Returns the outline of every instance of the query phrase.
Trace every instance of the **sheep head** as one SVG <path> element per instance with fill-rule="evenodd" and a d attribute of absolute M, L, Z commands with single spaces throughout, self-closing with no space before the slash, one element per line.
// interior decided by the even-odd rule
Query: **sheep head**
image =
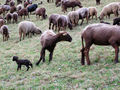
<path fill-rule="evenodd" d="M 18 60 L 18 56 L 13 56 L 13 61 L 17 61 Z"/>
<path fill-rule="evenodd" d="M 38 27 L 35 31 L 36 34 L 41 34 L 42 32 Z"/>

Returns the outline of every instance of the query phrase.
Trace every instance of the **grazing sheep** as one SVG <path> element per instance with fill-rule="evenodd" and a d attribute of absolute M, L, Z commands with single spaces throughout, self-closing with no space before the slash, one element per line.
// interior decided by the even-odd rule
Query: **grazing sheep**
<path fill-rule="evenodd" d="M 96 7 L 91 7 L 87 8 L 89 9 L 89 20 L 92 15 L 92 20 L 94 15 L 96 18 L 97 21 L 97 11 Z"/>
<path fill-rule="evenodd" d="M 2 5 L 2 8 L 6 11 L 8 12 L 11 8 L 10 5 Z"/>
<path fill-rule="evenodd" d="M 61 1 L 62 7 L 61 5 L 62 9 L 62 10 L 64 13 L 67 12 L 67 8 L 68 8 L 72 7 L 72 11 L 74 7 L 74 11 L 76 6 L 78 6 L 80 9 L 82 7 L 81 2 L 78 0 L 67 0 L 63 1 L 65 0 Z"/>
<path fill-rule="evenodd" d="M 87 21 L 87 25 L 88 23 L 89 12 L 88 8 L 81 8 L 77 10 L 76 10 L 79 14 L 79 19 L 82 19 L 81 26 L 83 23 L 85 17 Z"/>
<path fill-rule="evenodd" d="M 37 4 L 33 4 L 28 7 L 27 8 L 28 12 L 30 12 L 30 13 L 36 10 L 38 6 Z"/>
<path fill-rule="evenodd" d="M 0 16 L 2 13 L 4 17 L 5 14 L 5 9 L 4 8 L 0 8 Z"/>
<path fill-rule="evenodd" d="M 10 7 L 15 6 L 15 2 L 16 1 L 12 0 L 10 2 Z"/>
<path fill-rule="evenodd" d="M 75 26 L 78 25 L 79 17 L 79 13 L 76 11 L 72 11 L 68 13 L 68 18 L 69 16 L 70 21 L 74 27 Z"/>
<path fill-rule="evenodd" d="M 16 6 L 12 6 L 10 10 L 10 13 L 14 13 L 17 9 Z"/>
<path fill-rule="evenodd" d="M 100 22 L 100 23 L 109 24 L 111 24 L 109 22 L 101 21 Z"/>
<path fill-rule="evenodd" d="M 6 17 L 5 18 L 7 21 L 7 23 L 11 23 L 12 15 L 11 13 L 7 13 Z"/>
<path fill-rule="evenodd" d="M 55 47 L 58 42 L 63 41 L 67 41 L 71 42 L 72 40 L 72 38 L 67 32 L 63 31 L 65 32 L 60 32 L 57 34 L 55 34 L 52 30 L 48 30 L 46 31 L 41 35 L 40 40 L 42 47 L 40 54 L 40 58 L 38 62 L 37 61 L 36 65 L 40 65 L 39 64 L 43 58 L 43 62 L 45 62 L 45 50 L 48 50 L 50 52 L 49 57 L 49 63 L 52 59 L 53 53 Z"/>
<path fill-rule="evenodd" d="M 46 13 L 46 9 L 44 8 L 37 8 L 35 12 L 36 16 L 36 19 L 38 14 L 39 18 L 40 18 L 41 15 L 42 17 L 42 19 L 46 19 L 46 15 L 47 17 Z"/>
<path fill-rule="evenodd" d="M 18 15 L 15 11 L 13 14 L 13 18 L 12 16 L 13 20 L 13 23 L 17 23 L 18 21 Z"/>
<path fill-rule="evenodd" d="M 97 24 L 88 25 L 87 28 L 86 26 L 82 33 L 81 37 L 82 41 L 82 47 L 81 54 L 82 52 L 81 64 L 84 65 L 85 63 L 85 55 L 86 57 L 87 65 L 90 65 L 89 52 L 90 48 L 92 44 L 105 46 L 110 45 L 115 49 L 115 57 L 114 62 L 117 63 L 118 63 L 118 57 L 120 42 L 120 27 L 116 25 L 115 26 L 106 24 L 99 23 Z M 84 45 L 83 40 L 84 42 L 85 40 L 85 48 Z"/>
<path fill-rule="evenodd" d="M 9 30 L 7 26 L 8 25 L 2 25 L 1 29 L 0 27 L 0 32 L 3 36 L 3 41 L 7 41 L 9 37 Z"/>
<path fill-rule="evenodd" d="M 21 42 L 22 35 L 23 33 L 23 41 L 24 39 L 24 38 L 27 34 L 28 36 L 29 38 L 31 33 L 31 35 L 34 34 L 32 35 L 37 34 L 41 34 L 42 33 L 40 29 L 37 27 L 36 26 L 33 22 L 27 21 L 23 21 L 19 23 L 18 27 L 19 31 L 20 40 Z"/>
<path fill-rule="evenodd" d="M 120 17 L 113 19 L 113 25 L 120 25 Z"/>
<path fill-rule="evenodd" d="M 5 23 L 6 22 L 2 19 L 0 19 L 0 29 L 2 25 L 3 26 Z"/>
<path fill-rule="evenodd" d="M 18 16 L 21 16 L 21 20 L 23 15 L 24 17 L 24 21 L 25 19 L 25 18 L 27 15 L 29 19 L 29 14 L 27 9 L 25 8 L 22 9 L 18 11 Z"/>
<path fill-rule="evenodd" d="M 18 11 L 24 8 L 22 4 L 20 4 L 16 6 L 17 10 Z"/>
<path fill-rule="evenodd" d="M 68 16 L 66 15 L 60 15 L 60 16 L 57 21 L 58 32 L 61 30 L 65 30 L 68 25 L 68 27 L 71 31 L 72 29 L 72 25 Z"/>
<path fill-rule="evenodd" d="M 118 11 L 120 8 L 119 4 L 120 4 L 119 2 L 114 2 L 109 4 L 105 6 L 104 6 L 100 14 L 99 18 L 100 20 L 104 19 L 104 17 L 105 15 L 107 19 L 107 15 L 110 19 L 110 14 L 114 14 L 117 18 L 118 16 Z"/>
<path fill-rule="evenodd" d="M 99 5 L 100 4 L 100 0 L 96 0 L 96 5 Z"/>
<path fill-rule="evenodd" d="M 17 65 L 18 65 L 17 70 L 18 72 L 19 68 L 21 71 L 21 66 L 24 65 L 27 67 L 27 71 L 28 71 L 30 67 L 29 67 L 30 65 L 32 69 L 33 67 L 33 66 L 31 62 L 29 61 L 31 60 L 25 59 L 19 59 L 18 56 L 13 56 L 13 61 L 16 61 Z"/>
<path fill-rule="evenodd" d="M 49 21 L 49 29 L 51 29 L 51 24 L 54 24 L 52 26 L 52 30 L 54 30 L 54 26 L 55 26 L 55 30 L 57 30 L 57 21 L 60 16 L 59 14 L 52 14 L 51 16 L 50 14 Z"/>

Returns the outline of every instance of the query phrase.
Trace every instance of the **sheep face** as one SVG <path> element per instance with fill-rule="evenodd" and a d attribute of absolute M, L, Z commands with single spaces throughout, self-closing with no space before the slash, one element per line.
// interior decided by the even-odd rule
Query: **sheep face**
<path fill-rule="evenodd" d="M 41 34 L 42 32 L 38 27 L 35 31 L 36 34 Z"/>
<path fill-rule="evenodd" d="M 71 42 L 72 41 L 72 37 L 66 32 L 63 32 L 61 37 L 61 41 L 67 41 Z"/>
<path fill-rule="evenodd" d="M 13 61 L 17 61 L 18 60 L 18 56 L 13 56 Z"/>

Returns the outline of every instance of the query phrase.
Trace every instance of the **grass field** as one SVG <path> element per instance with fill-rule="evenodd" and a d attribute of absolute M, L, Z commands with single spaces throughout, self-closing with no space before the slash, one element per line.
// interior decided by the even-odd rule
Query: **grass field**
<path fill-rule="evenodd" d="M 55 49 L 52 62 L 48 65 L 48 58 L 49 53 L 47 51 L 46 58 L 46 62 L 44 63 L 40 63 L 39 66 L 34 65 L 38 60 L 40 56 L 40 52 L 41 48 L 40 41 L 39 39 L 40 35 L 34 36 L 31 38 L 26 38 L 20 42 L 19 43 L 18 24 L 9 24 L 8 26 L 10 30 L 10 38 L 8 41 L 4 42 L 2 40 L 2 35 L 0 35 L 0 90 L 40 90 L 38 89 L 45 90 L 120 90 L 120 64 L 114 64 L 113 61 L 115 53 L 114 54 L 114 49 L 110 46 L 97 46 L 93 45 L 91 48 L 90 53 L 90 59 L 92 64 L 88 67 L 87 65 L 83 66 L 80 64 L 81 55 L 80 51 L 81 47 L 81 32 L 86 25 L 87 27 L 86 21 L 86 19 L 81 27 L 80 24 L 71 31 L 68 28 L 67 30 L 70 34 L 72 36 L 73 40 L 71 43 L 67 42 L 62 42 L 58 43 Z M 17 72 L 17 67 L 16 63 L 12 61 L 12 57 L 15 55 L 19 56 L 19 58 L 26 58 L 30 60 L 33 64 L 33 68 L 26 72 L 26 67 L 22 67 L 22 70 Z M 112 2 L 117 1 L 117 2 L 120 0 L 101 0 L 101 5 L 97 6 L 96 6 L 95 1 L 96 0 L 81 0 L 82 4 L 84 7 L 88 7 L 93 6 L 97 7 L 99 17 L 100 12 L 105 5 Z M 47 11 L 48 16 L 49 16 L 53 13 L 54 13 L 65 14 L 62 12 L 60 7 L 55 7 L 55 3 L 47 3 L 46 0 L 43 0 L 43 4 L 38 7 L 45 7 Z M 43 31 L 44 31 L 49 28 L 48 27 L 48 17 L 46 20 L 36 19 L 35 15 L 30 15 L 30 19 L 25 19 L 28 20 L 32 21 Z M 89 24 L 96 23 L 100 21 L 95 19 L 94 19 L 89 21 Z M 112 23 L 112 19 L 114 18 L 114 15 L 111 15 L 111 19 L 106 19 L 105 21 Z M 4 3 L 4 0 L 0 0 L 1 3 Z M 36 3 L 40 1 L 41 0 L 38 0 L 33 3 Z M 68 9 L 69 12 L 71 9 Z M 81 22 L 80 20 L 79 23 Z"/>

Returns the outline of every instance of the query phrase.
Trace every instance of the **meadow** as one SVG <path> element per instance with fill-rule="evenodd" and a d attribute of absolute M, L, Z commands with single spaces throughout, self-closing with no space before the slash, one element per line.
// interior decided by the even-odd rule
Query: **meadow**
<path fill-rule="evenodd" d="M 7 24 L 10 30 L 10 38 L 8 41 L 4 42 L 2 40 L 2 35 L 0 35 L 0 90 L 120 90 L 120 63 L 116 64 L 113 63 L 113 58 L 114 60 L 115 53 L 114 49 L 110 46 L 100 46 L 92 45 L 90 52 L 90 56 L 91 64 L 90 66 L 86 65 L 82 66 L 80 62 L 81 56 L 80 50 L 81 48 L 81 32 L 88 24 L 86 24 L 86 19 L 81 27 L 80 25 L 79 25 L 70 30 L 67 27 L 66 31 L 69 32 L 73 39 L 71 43 L 69 42 L 62 42 L 58 43 L 55 49 L 52 62 L 49 64 L 48 60 L 49 58 L 49 53 L 50 52 L 46 51 L 46 62 L 44 63 L 41 62 L 38 67 L 34 64 L 39 60 L 41 47 L 40 42 L 40 35 L 33 36 L 32 38 L 25 38 L 25 40 L 19 41 L 18 24 Z M 18 58 L 26 58 L 30 60 L 33 64 L 33 69 L 30 68 L 26 73 L 26 67 L 22 66 L 22 70 L 18 71 L 17 70 L 17 65 L 16 63 L 12 61 L 12 57 L 16 55 L 20 57 Z M 81 0 L 82 5 L 85 7 L 95 6 L 96 7 L 98 12 L 98 17 L 100 14 L 100 12 L 104 6 L 112 2 L 117 2 L 120 0 L 101 0 L 101 5 L 97 6 L 95 0 Z M 56 7 L 54 3 L 49 3 L 45 2 L 48 0 L 43 0 L 43 4 L 38 6 L 41 7 L 45 7 L 47 11 L 47 15 L 49 16 L 53 13 L 63 14 L 67 14 L 71 9 L 71 8 L 65 13 L 61 12 L 61 7 Z M 30 19 L 26 17 L 26 20 L 29 20 L 35 23 L 42 31 L 43 32 L 48 29 L 48 18 L 44 20 L 38 19 L 37 20 L 35 15 L 30 15 Z M 99 20 L 94 19 L 89 21 L 89 24 L 96 23 L 99 23 Z M 112 14 L 110 19 L 105 19 L 105 21 L 112 23 L 112 21 L 114 17 Z M 32 3 L 37 3 L 42 0 L 37 0 Z M 4 3 L 4 0 L 0 0 L 0 3 Z M 80 19 L 79 24 L 80 24 L 81 20 Z"/>

